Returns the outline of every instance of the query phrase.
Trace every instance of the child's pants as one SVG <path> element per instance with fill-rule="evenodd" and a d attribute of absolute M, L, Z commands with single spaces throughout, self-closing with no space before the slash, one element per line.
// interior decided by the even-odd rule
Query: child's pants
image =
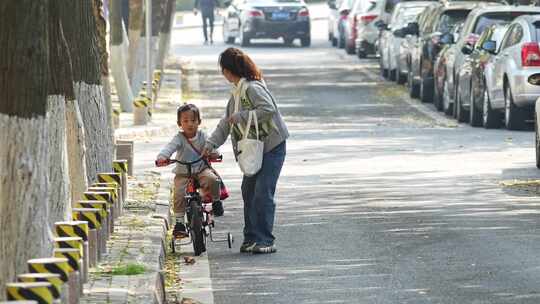
<path fill-rule="evenodd" d="M 208 168 L 197 174 L 194 176 L 197 181 L 198 179 L 201 189 L 201 196 L 203 199 L 210 194 L 213 202 L 219 200 L 220 194 L 220 185 L 218 177 Z M 185 212 L 186 208 L 185 195 L 185 191 L 188 181 L 188 177 L 184 175 L 177 174 L 174 179 L 174 201 L 173 210 L 175 215 L 177 219 L 179 218 L 183 219 Z"/>

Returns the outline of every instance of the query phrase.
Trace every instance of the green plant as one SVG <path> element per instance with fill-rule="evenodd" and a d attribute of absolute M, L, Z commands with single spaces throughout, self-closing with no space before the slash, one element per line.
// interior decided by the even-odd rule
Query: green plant
<path fill-rule="evenodd" d="M 137 275 L 142 274 L 146 272 L 146 270 L 145 266 L 140 264 L 134 263 L 130 263 L 122 265 L 117 265 L 111 268 L 110 273 L 110 274 L 115 275 Z"/>

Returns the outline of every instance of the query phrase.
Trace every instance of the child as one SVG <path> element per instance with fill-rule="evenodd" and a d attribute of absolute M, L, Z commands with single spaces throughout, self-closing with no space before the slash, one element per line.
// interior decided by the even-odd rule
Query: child
<path fill-rule="evenodd" d="M 177 123 L 181 130 L 159 153 L 156 161 L 158 165 L 164 165 L 174 152 L 176 152 L 176 159 L 188 162 L 198 159 L 208 136 L 203 131 L 197 130 L 201 122 L 199 109 L 194 104 L 183 104 L 177 111 Z M 176 168 L 172 171 L 175 173 L 174 183 L 173 208 L 176 221 L 173 232 L 174 237 L 188 237 L 184 223 L 185 207 L 186 203 L 184 197 L 188 179 L 188 174 L 187 167 L 181 164 L 177 164 Z M 204 197 L 209 193 L 213 200 L 212 206 L 215 217 L 223 215 L 223 206 L 219 199 L 220 191 L 220 186 L 219 179 L 203 160 L 192 165 L 192 175 L 200 184 L 202 193 L 201 196 Z"/>

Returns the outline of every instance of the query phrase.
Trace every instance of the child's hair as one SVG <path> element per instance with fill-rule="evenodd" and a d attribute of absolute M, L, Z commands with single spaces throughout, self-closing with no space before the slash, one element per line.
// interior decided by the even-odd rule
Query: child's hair
<path fill-rule="evenodd" d="M 221 70 L 226 69 L 235 75 L 241 77 L 245 78 L 248 80 L 262 80 L 262 73 L 248 55 L 243 52 L 239 49 L 231 47 L 222 52 L 219 57 L 219 63 Z"/>
<path fill-rule="evenodd" d="M 193 104 L 184 104 L 178 108 L 177 113 L 177 118 L 178 122 L 180 122 L 182 113 L 190 111 L 194 113 L 195 117 L 197 118 L 199 122 L 201 122 L 201 118 L 199 109 L 198 108 L 198 107 Z"/>

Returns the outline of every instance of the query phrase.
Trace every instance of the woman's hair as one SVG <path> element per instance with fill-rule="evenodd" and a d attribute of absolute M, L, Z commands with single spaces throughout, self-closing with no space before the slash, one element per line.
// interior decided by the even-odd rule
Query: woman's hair
<path fill-rule="evenodd" d="M 178 108 L 177 113 L 177 120 L 180 121 L 181 119 L 181 115 L 182 113 L 190 111 L 194 113 L 194 116 L 199 120 L 197 121 L 201 122 L 200 112 L 198 108 L 198 107 L 193 104 L 184 104 Z"/>
<path fill-rule="evenodd" d="M 239 49 L 231 47 L 222 52 L 219 57 L 219 63 L 221 70 L 226 69 L 235 75 L 241 77 L 245 78 L 248 80 L 262 80 L 262 74 L 250 57 Z"/>

